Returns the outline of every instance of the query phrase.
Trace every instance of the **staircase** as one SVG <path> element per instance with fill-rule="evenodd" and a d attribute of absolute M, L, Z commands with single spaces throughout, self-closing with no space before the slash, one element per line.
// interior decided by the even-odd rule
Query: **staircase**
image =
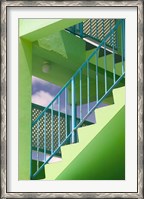
<path fill-rule="evenodd" d="M 96 42 L 100 42 L 98 46 L 80 67 L 66 84 L 47 107 L 43 109 L 40 113 L 32 122 L 32 132 L 36 132 L 36 145 L 35 149 L 36 153 L 35 169 L 32 167 L 31 175 L 31 179 L 37 179 L 38 175 L 45 169 L 46 179 L 56 179 L 64 170 L 88 144 L 101 130 L 124 105 L 124 101 L 122 97 L 124 96 L 124 87 L 118 91 L 121 93 L 118 100 L 117 93 L 114 97 L 115 104 L 105 108 L 100 109 L 96 109 L 101 103 L 105 99 L 112 93 L 114 88 L 119 87 L 120 83 L 124 80 L 125 73 L 125 69 L 124 65 L 125 63 L 124 32 L 124 20 L 119 20 L 116 24 L 111 20 L 109 28 L 105 28 L 108 26 L 109 22 L 102 21 L 102 25 L 97 25 L 101 22 L 96 21 L 96 34 L 93 32 L 95 21 L 89 21 L 79 25 L 79 29 L 75 31 L 75 32 L 69 29 L 74 34 L 79 34 L 84 40 L 85 36 L 92 39 Z M 91 125 L 90 128 L 96 128 L 96 133 L 88 136 L 84 133 L 79 133 L 90 127 L 83 127 L 83 125 L 86 121 L 87 117 L 94 111 L 97 119 L 96 124 Z M 107 69 L 107 56 L 111 50 L 112 59 L 111 68 L 113 76 L 112 77 L 112 82 L 109 81 L 108 76 L 109 71 Z M 53 157 L 59 153 L 64 160 L 59 163 L 48 164 Z M 43 137 L 42 148 L 43 158 L 43 162 L 39 159 L 40 145 L 40 136 L 42 131 Z M 119 28 L 121 31 L 121 46 L 119 49 L 119 43 L 116 38 Z M 120 64 L 117 75 L 116 60 L 117 55 L 120 54 L 121 59 L 119 62 Z M 101 53 L 101 49 L 103 56 L 103 67 L 101 70 L 99 67 Z M 95 99 L 92 100 L 96 103 L 91 105 L 90 92 L 94 92 Z M 82 99 L 86 100 L 87 107 L 84 114 L 82 110 L 82 106 L 85 101 Z M 103 112 L 105 118 L 104 122 L 98 119 L 104 116 L 97 116 L 103 113 L 102 110 L 107 110 Z M 49 142 L 49 156 L 47 156 L 47 142 Z M 62 102 L 64 106 L 64 113 L 61 112 Z M 64 128 L 64 134 L 62 137 L 61 129 Z M 100 82 L 100 76 L 103 76 L 103 82 Z M 49 132 L 49 140 L 47 140 L 47 132 Z M 61 117 L 63 117 L 64 123 L 62 123 Z M 79 115 L 77 108 L 79 104 Z M 90 64 L 94 61 L 95 59 L 95 64 Z M 82 89 L 84 84 L 86 89 Z M 47 123 L 49 123 L 49 128 L 48 130 Z M 69 154 L 70 150 L 74 153 Z M 80 118 L 76 118 L 78 114 Z M 99 28 L 102 31 L 98 32 Z M 123 101 L 120 101 L 121 97 Z M 55 109 L 57 106 L 57 112 Z"/>
<path fill-rule="evenodd" d="M 79 142 L 74 144 L 63 146 L 61 147 L 62 155 L 62 161 L 56 163 L 50 164 L 45 165 L 45 180 L 80 180 L 102 180 L 103 177 L 103 174 L 100 173 L 101 170 L 106 173 L 106 178 L 104 180 L 109 177 L 109 179 L 124 179 L 123 173 L 125 161 L 121 156 L 122 153 L 124 158 L 123 144 L 122 143 L 122 147 L 119 142 L 124 143 L 124 133 L 123 129 L 124 125 L 124 117 L 125 95 L 125 88 L 121 87 L 113 90 L 114 104 L 109 106 L 103 107 L 95 110 L 96 124 L 78 129 Z M 115 159 L 115 163 L 110 163 L 111 159 Z M 104 164 L 107 158 L 107 165 Z M 111 130 L 106 132 L 106 128 Z M 114 172 L 108 172 L 112 170 Z M 122 165 L 120 168 L 120 164 Z"/>

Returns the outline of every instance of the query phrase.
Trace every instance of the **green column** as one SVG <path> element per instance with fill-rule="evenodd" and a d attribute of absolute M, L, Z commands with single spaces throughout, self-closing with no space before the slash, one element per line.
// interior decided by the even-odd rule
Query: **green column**
<path fill-rule="evenodd" d="M 19 122 L 18 120 L 19 125 L 18 128 L 19 135 L 18 140 L 19 138 L 18 161 L 18 179 L 21 180 L 29 180 L 30 178 L 30 170 L 31 150 L 31 103 L 32 83 L 31 81 L 32 77 L 32 46 L 31 42 L 21 39 L 19 39 L 19 85 L 18 98 L 19 102 L 18 106 L 19 116 L 18 114 Z"/>

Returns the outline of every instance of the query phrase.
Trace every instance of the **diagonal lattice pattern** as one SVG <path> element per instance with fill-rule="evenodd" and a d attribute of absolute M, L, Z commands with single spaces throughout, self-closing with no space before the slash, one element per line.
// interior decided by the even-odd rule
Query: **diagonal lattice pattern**
<path fill-rule="evenodd" d="M 67 115 L 67 119 L 66 116 L 64 113 L 60 113 L 59 116 L 57 111 L 53 111 L 53 119 L 52 116 L 51 109 L 48 109 L 46 112 L 46 116 L 44 119 L 44 115 L 40 118 L 38 123 L 35 124 L 32 128 L 32 149 L 37 150 L 43 152 L 45 143 L 46 141 L 46 151 L 47 153 L 51 153 L 57 149 L 60 143 L 61 143 L 66 139 L 67 135 L 68 134 L 72 131 L 70 131 L 71 121 L 71 116 Z M 34 104 L 32 104 L 32 121 L 34 121 L 40 114 L 43 111 L 44 107 Z M 89 122 L 84 122 L 82 126 L 88 125 L 91 123 Z M 70 140 L 69 139 L 66 143 L 66 144 L 70 144 Z M 56 154 L 60 154 L 60 150 L 59 152 Z M 58 132 L 60 132 L 59 134 L 58 136 Z M 46 134 L 44 133 L 45 131 L 46 133 Z M 78 123 L 78 118 L 77 121 Z M 60 124 L 59 122 L 60 119 Z"/>
<path fill-rule="evenodd" d="M 66 29 L 69 31 L 74 34 L 78 35 L 83 38 L 89 38 L 98 42 L 99 43 L 103 41 L 103 40 L 110 31 L 115 27 L 116 23 L 116 19 L 88 19 L 83 22 L 75 25 L 68 28 Z M 117 31 L 114 31 L 114 33 L 112 33 L 108 39 L 107 38 L 106 45 L 107 47 L 117 49 L 118 45 L 118 36 Z"/>
<path fill-rule="evenodd" d="M 114 19 L 89 19 L 83 22 L 83 31 L 84 35 L 88 36 L 92 36 L 90 37 L 100 40 L 98 41 L 102 41 L 105 37 L 115 25 L 116 24 L 116 20 Z M 112 36 L 108 39 L 106 43 L 107 43 L 108 46 L 112 46 L 114 41 L 114 45 L 116 49 L 117 45 L 117 35 L 115 31 L 113 35 L 114 36 Z"/>
<path fill-rule="evenodd" d="M 59 116 L 58 118 L 58 113 L 55 111 L 53 111 L 53 128 L 52 125 L 51 110 L 49 110 L 46 112 L 46 116 L 45 123 L 46 121 L 46 126 L 44 126 L 44 116 L 40 118 L 39 123 L 38 123 L 32 127 L 32 148 L 34 149 L 38 147 L 40 152 L 44 150 L 44 137 L 46 137 L 46 150 L 47 152 L 51 152 L 52 149 L 53 151 L 57 149 L 59 142 L 59 138 L 60 140 L 60 144 L 66 137 L 66 132 L 65 130 L 67 125 L 68 131 L 69 129 L 68 125 L 65 124 L 65 118 L 64 114 L 60 114 L 60 124 L 58 124 Z M 39 115 L 42 111 L 41 107 L 36 105 L 33 105 L 32 112 L 32 121 L 34 121 Z M 58 137 L 58 131 L 60 131 L 60 137 Z M 68 117 L 68 120 L 70 120 L 70 117 Z M 46 135 L 44 135 L 44 132 L 46 132 Z"/>

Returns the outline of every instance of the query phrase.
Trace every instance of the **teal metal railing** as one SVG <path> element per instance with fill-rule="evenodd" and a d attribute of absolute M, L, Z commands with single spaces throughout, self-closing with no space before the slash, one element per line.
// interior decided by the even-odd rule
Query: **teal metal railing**
<path fill-rule="evenodd" d="M 116 23 L 116 19 L 87 19 L 85 21 L 70 27 L 65 30 L 67 30 L 76 35 L 80 36 L 82 38 L 90 38 L 98 42 L 104 41 L 103 40 L 108 33 L 113 29 Z M 109 40 L 108 38 L 106 43 L 105 43 L 107 47 L 113 47 L 113 45 L 115 49 L 117 49 L 118 43 L 118 37 L 117 32 L 114 32 L 113 37 L 114 38 L 110 37 L 109 36 Z"/>
<path fill-rule="evenodd" d="M 76 135 L 77 128 L 81 126 L 86 119 L 112 91 L 124 77 L 125 73 L 125 21 L 123 20 L 119 20 L 110 32 L 106 35 L 101 43 L 75 73 L 71 78 L 59 92 L 56 96 L 51 102 L 38 116 L 32 123 L 32 132 L 35 128 L 37 132 L 37 154 L 39 151 L 39 137 L 41 129 L 40 128 L 40 123 L 44 123 L 43 128 L 44 139 L 46 139 L 46 134 L 47 130 L 46 125 L 47 121 L 46 116 L 48 109 L 51 113 L 51 116 L 49 120 L 51 132 L 50 157 L 46 159 L 46 140 L 44 140 L 45 162 L 39 167 L 39 160 L 37 157 L 37 169 L 35 173 L 31 174 L 31 178 L 34 179 L 55 154 L 60 150 L 61 146 L 65 144 L 67 140 L 71 139 L 71 143 L 75 143 Z M 107 61 L 107 54 L 106 43 L 111 37 L 112 41 L 112 46 L 113 50 L 111 54 L 113 58 L 111 64 L 113 76 L 112 77 L 112 82 L 109 86 L 108 80 Z M 119 69 L 120 73 L 118 76 L 116 73 L 116 60 L 117 55 L 115 50 L 114 35 L 118 30 L 120 30 L 121 52 L 121 56 L 119 61 L 121 64 Z M 65 128 L 65 137 L 61 141 L 61 119 L 60 121 L 61 116 L 61 112 L 62 108 L 64 112 Z M 93 79 L 95 83 L 95 89 L 91 92 L 95 93 L 95 104 L 91 105 L 90 93 L 91 79 Z M 99 65 L 99 58 L 101 49 L 103 49 L 103 70 L 100 70 Z M 54 127 L 54 113 L 57 108 L 57 127 L 58 125 L 57 131 Z M 87 105 L 85 112 L 83 112 L 83 96 L 86 95 Z M 54 132 L 57 132 L 57 144 L 55 148 L 53 144 L 54 136 Z M 68 129 L 68 114 L 71 114 L 71 119 L 70 124 Z M 91 69 L 91 61 L 95 59 L 95 65 Z M 103 74 L 103 81 L 100 85 L 100 76 L 102 77 Z M 79 110 L 79 120 L 76 118 Z M 79 109 L 76 107 L 79 106 Z M 79 95 L 76 94 L 79 93 Z"/>

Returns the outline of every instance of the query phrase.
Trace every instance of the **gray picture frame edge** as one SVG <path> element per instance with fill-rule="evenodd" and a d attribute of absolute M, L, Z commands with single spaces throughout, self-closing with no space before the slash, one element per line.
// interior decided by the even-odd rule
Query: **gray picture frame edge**
<path fill-rule="evenodd" d="M 138 198 L 140 199 L 144 198 L 143 191 L 144 188 L 143 183 L 143 56 L 144 58 L 143 50 L 144 46 L 143 45 L 143 33 L 144 29 L 143 20 L 143 14 L 144 2 L 142 1 L 1 1 L 1 60 L 2 58 L 1 65 L 1 198 L 60 198 Z M 7 139 L 6 135 L 7 131 L 7 113 L 6 115 L 7 107 L 7 58 L 7 54 L 6 56 L 7 51 L 6 46 L 7 46 L 6 35 L 6 18 L 7 8 L 12 6 L 70 6 L 94 6 L 92 7 L 99 6 L 124 6 L 122 7 L 136 6 L 138 10 L 138 36 L 137 40 L 138 42 L 138 57 L 137 62 L 138 60 L 138 97 L 137 95 L 138 103 L 138 161 L 138 189 L 137 193 L 18 193 L 20 192 L 14 193 L 7 193 L 6 170 L 6 143 Z"/>

